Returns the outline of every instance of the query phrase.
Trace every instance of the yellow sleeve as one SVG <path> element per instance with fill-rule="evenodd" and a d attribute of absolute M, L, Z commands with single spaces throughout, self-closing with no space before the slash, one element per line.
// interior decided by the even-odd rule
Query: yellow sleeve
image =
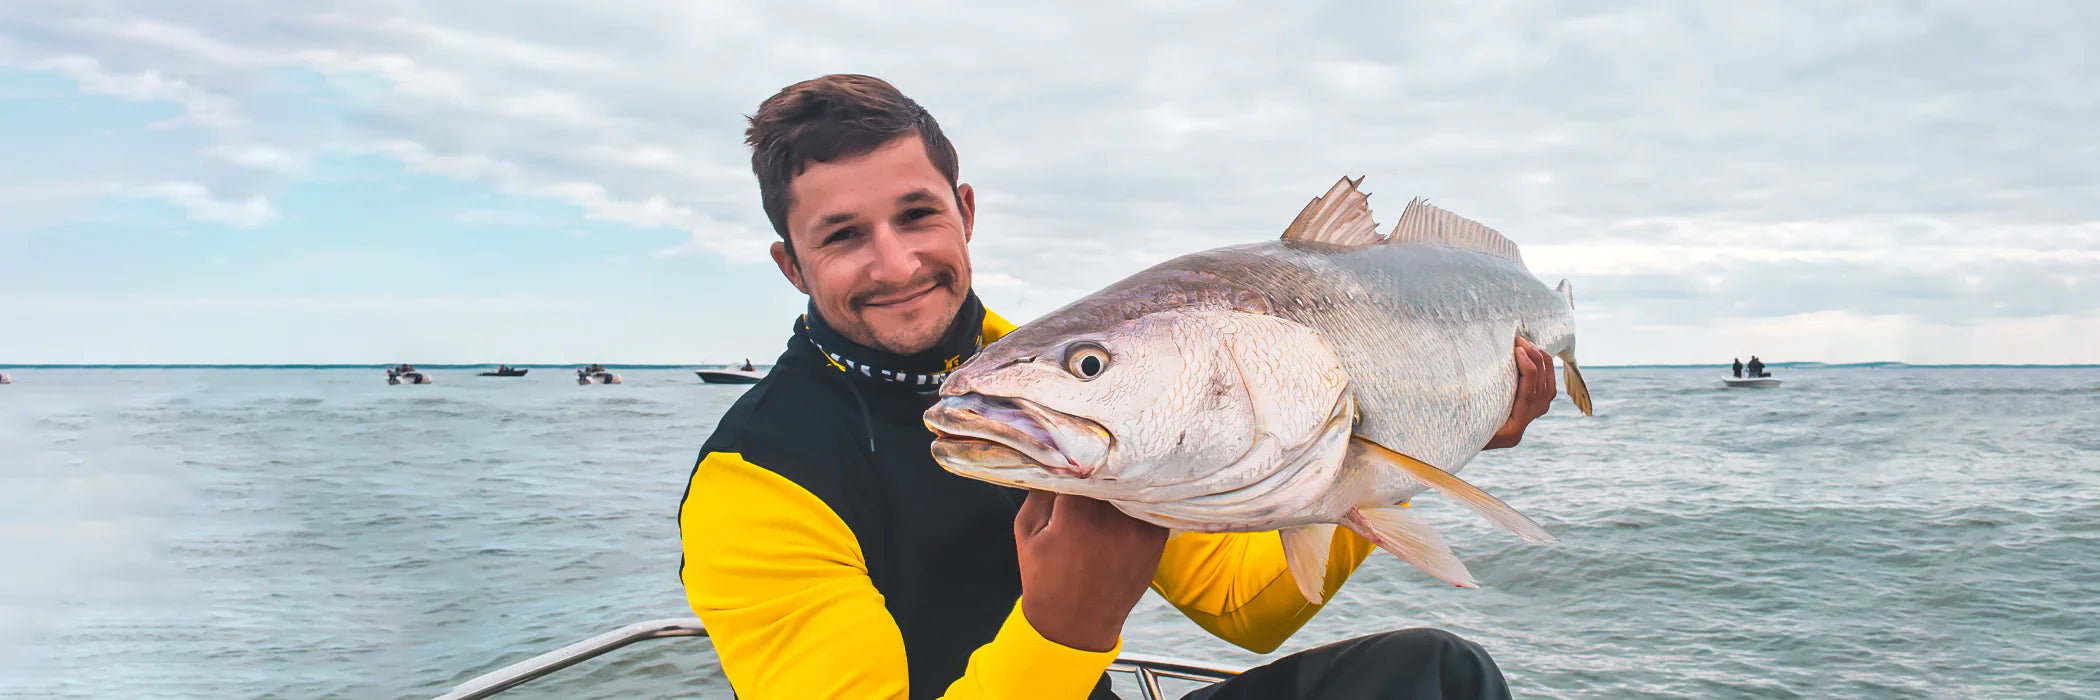
<path fill-rule="evenodd" d="M 987 343 L 994 341 L 1016 329 L 1016 325 L 988 309 L 985 313 L 981 334 L 981 339 Z"/>
<path fill-rule="evenodd" d="M 1235 645 L 1259 653 L 1271 653 L 1322 609 L 1304 598 L 1290 575 L 1277 531 L 1247 533 L 1184 533 L 1168 541 L 1153 582 L 1153 589 L 1202 628 Z M 1345 528 L 1336 528 L 1324 577 L 1323 600 L 1330 600 L 1376 546 Z"/>
<path fill-rule="evenodd" d="M 823 501 L 793 482 L 731 453 L 708 453 L 697 467 L 679 516 L 685 561 L 680 573 L 693 611 L 709 629 L 724 671 L 738 696 L 750 700 L 821 698 L 906 698 L 908 689 L 906 653 L 900 632 L 867 574 L 866 561 L 852 532 Z M 1024 618 L 1018 600 L 995 639 L 973 652 L 964 675 L 949 687 L 944 697 L 956 700 L 1023 697 L 1083 699 L 1121 649 L 1095 653 L 1068 648 L 1043 638 Z"/>

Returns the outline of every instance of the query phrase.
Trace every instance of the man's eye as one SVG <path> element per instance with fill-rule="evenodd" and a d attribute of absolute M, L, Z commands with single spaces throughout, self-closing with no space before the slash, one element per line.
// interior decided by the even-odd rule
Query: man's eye
<path fill-rule="evenodd" d="M 928 208 L 918 208 L 907 211 L 904 217 L 906 221 L 915 221 L 937 214 L 936 210 Z"/>
<path fill-rule="evenodd" d="M 837 231 L 826 237 L 823 242 L 826 244 L 830 244 L 842 242 L 848 240 L 858 233 L 853 229 L 849 228 Z"/>

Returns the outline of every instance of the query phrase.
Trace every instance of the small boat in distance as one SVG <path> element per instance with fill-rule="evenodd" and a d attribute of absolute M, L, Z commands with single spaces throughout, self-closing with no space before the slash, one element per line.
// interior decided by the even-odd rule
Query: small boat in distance
<path fill-rule="evenodd" d="M 530 370 L 514 368 L 507 365 L 499 364 L 496 370 L 488 372 L 483 372 L 478 376 L 489 377 L 518 377 L 523 376 Z"/>
<path fill-rule="evenodd" d="M 1753 355 L 1747 365 L 1738 360 L 1732 365 L 1732 375 L 1723 378 L 1724 384 L 1730 387 L 1751 388 L 1769 388 L 1779 386 L 1781 382 L 1765 370 L 1766 366 L 1759 357 Z"/>
<path fill-rule="evenodd" d="M 411 365 L 405 363 L 387 370 L 388 385 L 415 384 L 432 384 L 432 379 L 427 375 L 418 371 Z"/>
<path fill-rule="evenodd" d="M 0 385 L 12 384 L 11 378 L 5 373 L 0 373 Z"/>
<path fill-rule="evenodd" d="M 618 384 L 623 383 L 619 375 L 607 371 L 600 365 L 595 363 L 577 371 L 579 385 L 605 384 Z"/>
<path fill-rule="evenodd" d="M 743 364 L 739 366 L 717 369 L 708 369 L 696 370 L 696 374 L 706 383 L 731 384 L 755 384 L 765 377 L 766 373 L 755 368 L 747 357 Z"/>

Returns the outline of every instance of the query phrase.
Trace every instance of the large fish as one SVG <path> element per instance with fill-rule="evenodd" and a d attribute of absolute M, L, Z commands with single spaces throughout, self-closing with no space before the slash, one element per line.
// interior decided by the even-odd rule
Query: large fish
<path fill-rule="evenodd" d="M 939 402 L 925 413 L 937 462 L 954 473 L 980 480 L 1102 499 L 1136 518 L 1179 531 L 1280 531 L 1292 575 L 1308 599 L 1320 602 L 1320 580 L 1335 525 L 1343 526 L 1447 583 L 1467 588 L 1478 585 L 1432 526 L 1406 506 L 1415 495 L 1433 488 L 1529 541 L 1553 541 L 1536 523 L 1454 475 L 1487 444 L 1512 410 L 1517 378 L 1511 350 L 1519 335 L 1562 359 L 1567 393 L 1586 415 L 1592 406 L 1574 356 L 1575 330 L 1569 285 L 1549 289 L 1525 268 L 1515 244 L 1487 227 L 1415 199 L 1387 236 L 1378 234 L 1360 181 L 1345 178 L 1305 208 L 1277 241 L 1208 250 L 1161 263 L 1020 327 L 988 346 L 946 378 Z"/>

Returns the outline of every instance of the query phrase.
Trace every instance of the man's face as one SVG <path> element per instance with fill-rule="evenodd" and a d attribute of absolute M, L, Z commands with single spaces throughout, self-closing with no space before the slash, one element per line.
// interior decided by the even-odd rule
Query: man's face
<path fill-rule="evenodd" d="M 966 298 L 972 279 L 967 247 L 974 221 L 974 194 L 966 184 L 954 190 L 926 156 L 922 139 L 912 135 L 900 137 L 864 155 L 811 165 L 790 182 L 791 203 L 786 218 L 793 251 L 776 241 L 772 253 L 783 274 L 812 300 L 825 321 L 845 337 L 860 344 L 898 354 L 913 354 L 930 348 L 945 333 Z"/>

